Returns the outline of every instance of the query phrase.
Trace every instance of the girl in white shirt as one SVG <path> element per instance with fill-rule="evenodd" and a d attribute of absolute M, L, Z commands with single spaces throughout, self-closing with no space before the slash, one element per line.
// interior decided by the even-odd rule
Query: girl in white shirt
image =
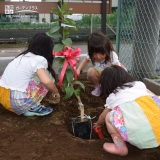
<path fill-rule="evenodd" d="M 160 101 L 159 97 L 155 96 L 152 92 L 148 91 L 144 83 L 136 80 L 127 72 L 123 68 L 116 65 L 105 68 L 101 75 L 100 82 L 102 89 L 102 93 L 106 98 L 106 102 L 104 111 L 100 115 L 97 122 L 94 124 L 93 128 L 97 128 L 102 126 L 105 123 L 108 131 L 112 138 L 114 143 L 104 143 L 103 147 L 105 151 L 110 153 L 119 155 L 124 156 L 128 154 L 128 150 L 127 146 L 125 142 L 126 141 L 135 146 L 141 149 L 152 148 L 159 146 L 160 144 Z"/>
<path fill-rule="evenodd" d="M 37 116 L 42 116 L 47 115 L 52 112 L 53 109 L 50 107 L 46 107 L 40 104 L 41 100 L 44 98 L 49 90 L 52 94 L 54 103 L 58 103 L 60 96 L 57 88 L 54 82 L 55 78 L 55 73 L 52 68 L 53 54 L 52 56 L 53 44 L 52 39 L 44 33 L 40 33 L 32 37 L 29 43 L 28 49 L 19 55 L 9 63 L 4 72 L 0 80 L 0 103 L 7 109 L 19 115 L 32 116 L 36 115 Z"/>
<path fill-rule="evenodd" d="M 87 58 L 83 59 L 77 70 L 77 74 L 79 75 L 82 69 L 91 61 L 94 66 L 94 67 L 89 68 L 87 74 L 88 79 L 94 84 L 95 88 L 91 93 L 92 95 L 96 96 L 100 96 L 101 94 L 101 88 L 99 84 L 99 80 L 101 72 L 107 67 L 112 65 L 111 64 L 121 65 L 118 59 L 117 53 L 115 52 L 113 47 L 109 39 L 103 33 L 99 32 L 93 32 L 88 38 L 88 52 L 89 56 Z"/>

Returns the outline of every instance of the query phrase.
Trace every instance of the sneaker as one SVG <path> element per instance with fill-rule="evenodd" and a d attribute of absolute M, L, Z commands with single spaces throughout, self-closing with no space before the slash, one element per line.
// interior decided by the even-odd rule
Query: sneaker
<path fill-rule="evenodd" d="M 95 96 L 100 96 L 102 92 L 101 89 L 101 87 L 99 86 L 95 86 L 95 89 L 90 93 Z"/>
<path fill-rule="evenodd" d="M 37 106 L 39 107 L 33 108 L 32 108 L 28 111 L 23 114 L 25 116 L 44 116 L 49 114 L 54 110 L 50 107 L 46 107 L 42 105 Z"/>

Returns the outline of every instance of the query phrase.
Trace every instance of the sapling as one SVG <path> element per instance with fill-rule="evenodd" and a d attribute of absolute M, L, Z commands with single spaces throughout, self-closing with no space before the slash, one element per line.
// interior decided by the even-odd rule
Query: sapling
<path fill-rule="evenodd" d="M 50 32 L 46 32 L 46 34 L 54 38 L 54 39 L 58 38 L 60 39 L 59 43 L 54 46 L 54 51 L 58 52 L 63 50 L 64 46 L 72 46 L 72 42 L 71 38 L 69 38 L 71 29 L 72 30 L 77 31 L 77 29 L 75 25 L 75 21 L 69 18 L 67 18 L 67 15 L 72 15 L 73 13 L 71 12 L 72 8 L 69 8 L 68 10 L 68 6 L 66 2 L 62 4 L 62 1 L 60 0 L 59 3 L 60 5 L 57 6 L 57 8 L 53 7 L 52 6 L 51 11 L 58 17 L 52 21 L 55 22 L 59 22 L 59 25 L 55 26 L 48 31 Z"/>
<path fill-rule="evenodd" d="M 71 19 L 66 17 L 66 15 L 72 15 L 71 8 L 68 9 L 67 3 L 62 3 L 62 1 L 60 1 L 60 7 L 58 4 L 57 8 L 51 8 L 51 10 L 54 14 L 58 16 L 58 18 L 53 20 L 55 21 L 53 22 L 59 22 L 60 25 L 51 29 L 50 31 L 46 33 L 48 35 L 55 38 L 59 38 L 60 39 L 59 43 L 54 46 L 53 51 L 53 55 L 55 56 L 53 64 L 54 62 L 58 63 L 59 68 L 60 68 L 58 72 L 59 82 L 60 88 L 64 93 L 65 91 L 65 97 L 63 98 L 67 99 L 71 97 L 73 95 L 75 95 L 78 101 L 79 108 L 80 112 L 80 116 L 82 120 L 84 117 L 84 106 L 82 103 L 80 95 L 81 89 L 85 90 L 85 86 L 79 81 L 77 81 L 77 78 L 76 65 L 79 60 L 78 56 L 80 55 L 80 48 L 73 49 L 72 46 L 72 40 L 73 39 L 69 38 L 70 34 L 70 30 L 74 30 L 76 31 L 77 29 L 75 25 L 75 21 Z"/>

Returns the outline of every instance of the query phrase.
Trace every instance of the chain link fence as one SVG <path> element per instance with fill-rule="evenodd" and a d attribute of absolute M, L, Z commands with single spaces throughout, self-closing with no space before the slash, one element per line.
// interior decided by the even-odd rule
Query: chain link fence
<path fill-rule="evenodd" d="M 119 28 L 119 41 L 117 47 L 117 49 L 119 53 L 120 60 L 126 67 L 129 72 L 138 79 L 141 80 L 144 78 L 153 78 L 158 74 L 160 73 L 160 0 L 119 0 L 118 8 L 119 18 L 118 22 L 117 29 Z"/>

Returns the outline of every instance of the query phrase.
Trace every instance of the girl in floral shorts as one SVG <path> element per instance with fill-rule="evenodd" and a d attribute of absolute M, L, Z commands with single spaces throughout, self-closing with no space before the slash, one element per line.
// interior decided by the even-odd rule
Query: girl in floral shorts
<path fill-rule="evenodd" d="M 114 143 L 104 143 L 103 147 L 105 151 L 110 153 L 119 155 L 124 156 L 128 154 L 128 149 L 126 145 L 125 141 L 141 149 L 152 148 L 158 147 L 160 144 L 160 101 L 159 97 L 158 97 L 148 90 L 143 82 L 134 80 L 136 79 L 130 75 L 126 70 L 121 67 L 116 65 L 113 65 L 104 69 L 101 75 L 100 82 L 102 90 L 102 94 L 106 97 L 106 102 L 104 111 L 100 115 L 98 120 L 93 127 L 96 128 L 100 127 L 105 123 L 108 131 L 112 138 Z"/>
<path fill-rule="evenodd" d="M 15 113 L 19 115 L 30 116 L 42 116 L 47 115 L 51 113 L 53 109 L 40 104 L 42 100 L 46 95 L 49 90 L 52 95 L 54 101 L 58 103 L 60 99 L 60 96 L 57 88 L 54 82 L 55 77 L 55 73 L 53 69 L 52 70 L 53 54 L 52 56 L 53 44 L 52 39 L 44 33 L 40 33 L 32 37 L 29 43 L 27 50 L 22 53 L 12 60 L 5 69 L 3 74 L 0 80 L 0 102 L 4 108 Z"/>

